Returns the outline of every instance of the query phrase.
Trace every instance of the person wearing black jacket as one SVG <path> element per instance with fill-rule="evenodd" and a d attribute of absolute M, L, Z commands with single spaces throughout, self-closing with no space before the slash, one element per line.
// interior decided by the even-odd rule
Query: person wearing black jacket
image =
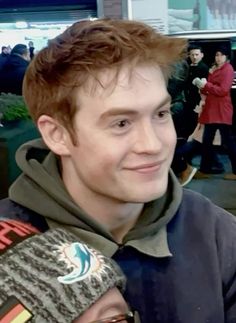
<path fill-rule="evenodd" d="M 29 41 L 28 45 L 29 47 L 28 48 L 29 50 L 30 60 L 32 60 L 34 56 L 34 49 L 35 51 L 34 43 L 31 41 Z"/>
<path fill-rule="evenodd" d="M 29 51 L 26 45 L 22 44 L 17 44 L 12 50 L 8 58 L 1 71 L 0 78 L 0 92 L 17 94 L 20 95 L 22 94 L 22 86 L 24 75 L 29 63 L 30 58 L 29 55 Z"/>
<path fill-rule="evenodd" d="M 185 123 L 187 128 L 186 131 L 186 137 L 192 134 L 197 125 L 198 119 L 198 114 L 194 110 L 201 100 L 198 88 L 192 84 L 193 79 L 197 77 L 202 78 L 207 78 L 209 71 L 209 67 L 202 61 L 204 54 L 203 54 L 201 46 L 194 44 L 189 47 L 189 54 L 190 62 L 189 71 L 186 83 L 185 92 L 186 105 L 185 118 L 186 122 Z"/>
<path fill-rule="evenodd" d="M 0 57 L 0 69 L 1 71 L 6 62 L 9 56 L 8 50 L 6 46 L 2 46 Z"/>

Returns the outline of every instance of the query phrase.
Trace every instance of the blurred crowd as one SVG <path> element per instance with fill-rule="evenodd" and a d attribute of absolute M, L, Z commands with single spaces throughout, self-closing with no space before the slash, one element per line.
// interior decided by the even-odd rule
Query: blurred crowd
<path fill-rule="evenodd" d="M 202 179 L 209 178 L 213 174 L 217 174 L 224 173 L 224 167 L 213 146 L 222 146 L 229 157 L 232 167 L 232 174 L 225 175 L 224 178 L 230 180 L 236 180 L 236 144 L 232 132 L 233 107 L 231 99 L 231 89 L 234 78 L 234 70 L 230 62 L 230 48 L 222 44 L 215 48 L 214 62 L 210 68 L 203 60 L 204 56 L 203 49 L 196 43 L 189 46 L 188 53 L 188 59 L 178 63 L 175 67 L 174 77 L 170 79 L 168 87 L 169 92 L 172 98 L 172 108 L 173 118 L 177 134 L 177 146 L 173 162 L 172 167 L 179 180 L 182 185 L 187 185 L 192 178 Z M 199 171 L 192 164 L 192 158 L 201 152 L 201 158 Z"/>
<path fill-rule="evenodd" d="M 17 44 L 12 48 L 9 46 L 2 46 L 1 50 L 0 59 L 0 93 L 4 92 L 5 93 L 11 93 L 21 95 L 22 93 L 22 84 L 25 72 L 30 60 L 32 60 L 34 56 L 34 45 L 32 41 L 28 42 L 28 46 L 24 44 Z"/>

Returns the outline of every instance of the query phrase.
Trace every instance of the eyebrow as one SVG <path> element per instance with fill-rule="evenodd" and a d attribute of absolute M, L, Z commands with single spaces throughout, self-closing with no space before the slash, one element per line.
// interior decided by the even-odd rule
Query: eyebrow
<path fill-rule="evenodd" d="M 100 117 L 100 119 L 104 119 L 108 117 L 119 115 L 134 115 L 138 114 L 138 111 L 136 110 L 131 109 L 133 108 L 128 109 L 124 107 L 113 107 L 108 111 L 104 112 Z M 157 109 L 170 103 L 171 102 L 171 98 L 170 95 L 167 95 L 158 105 L 156 108 Z"/>

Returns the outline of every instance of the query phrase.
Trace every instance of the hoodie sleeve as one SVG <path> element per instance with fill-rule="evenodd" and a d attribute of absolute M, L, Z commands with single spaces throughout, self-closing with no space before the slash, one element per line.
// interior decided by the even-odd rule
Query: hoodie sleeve
<path fill-rule="evenodd" d="M 222 287 L 223 289 L 224 303 L 225 319 L 225 323 L 232 323 L 236 322 L 236 222 L 234 217 L 230 215 L 226 218 L 224 213 L 218 220 L 216 228 L 216 241 L 218 249 L 219 261 L 221 273 L 223 281 Z"/>
<path fill-rule="evenodd" d="M 219 72 L 221 73 L 217 73 L 217 79 L 214 79 L 214 75 L 211 75 L 213 76 L 208 79 L 210 79 L 206 84 L 202 90 L 201 93 L 205 94 L 209 93 L 214 95 L 220 97 L 226 96 L 229 92 L 231 88 L 233 82 L 234 76 L 234 71 L 231 65 L 227 64 L 228 65 Z"/>

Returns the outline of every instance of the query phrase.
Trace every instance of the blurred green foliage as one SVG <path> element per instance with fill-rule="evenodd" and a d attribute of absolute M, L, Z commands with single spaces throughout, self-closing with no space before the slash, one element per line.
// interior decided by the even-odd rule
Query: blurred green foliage
<path fill-rule="evenodd" d="M 23 97 L 19 95 L 8 93 L 1 93 L 0 98 L 0 120 L 5 121 L 24 120 L 29 119 L 31 118 L 29 114 L 28 108 L 27 108 L 25 103 Z"/>

